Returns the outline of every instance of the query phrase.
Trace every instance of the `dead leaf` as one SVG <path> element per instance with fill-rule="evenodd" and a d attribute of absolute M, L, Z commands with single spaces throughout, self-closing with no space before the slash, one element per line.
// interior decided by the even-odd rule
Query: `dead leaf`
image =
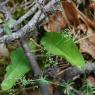
<path fill-rule="evenodd" d="M 94 2 L 90 4 L 89 7 L 91 9 L 95 9 L 95 2 Z"/>
<path fill-rule="evenodd" d="M 81 52 L 82 52 L 90 54 L 94 59 L 95 57 L 95 45 L 94 45 L 87 39 L 80 42 L 80 48 Z"/>
<path fill-rule="evenodd" d="M 90 36 L 89 39 L 90 42 L 95 45 L 95 31 L 93 29 L 89 28 L 88 27 L 87 35 Z"/>
<path fill-rule="evenodd" d="M 0 44 L 0 58 L 4 57 L 8 57 L 9 55 L 8 49 L 6 48 L 5 44 L 1 43 L 3 44 Z"/>
<path fill-rule="evenodd" d="M 62 5 L 65 12 L 66 13 L 64 13 L 66 18 L 68 19 L 69 23 L 75 25 L 75 26 L 79 25 L 80 22 L 78 16 L 79 15 L 77 11 L 75 6 L 71 1 L 65 0 L 66 1 L 62 1 Z"/>
<path fill-rule="evenodd" d="M 56 13 L 49 17 L 49 19 L 48 24 L 47 22 L 44 26 L 44 29 L 49 32 L 53 31 L 52 32 L 60 31 L 65 28 L 68 27 L 66 26 L 70 24 L 74 26 L 79 26 L 80 24 L 84 24 L 88 27 L 93 27 L 91 28 L 95 29 L 95 22 L 89 19 L 86 15 L 79 11 L 74 3 L 74 2 L 66 0 L 63 0 L 62 3 L 62 7 L 63 7 L 61 11 L 57 11 Z M 63 11 L 64 12 L 62 15 L 62 12 Z"/>
<path fill-rule="evenodd" d="M 63 8 L 62 11 L 58 11 L 56 13 L 49 17 L 49 19 L 48 23 L 44 25 L 44 29 L 49 32 L 53 32 L 60 31 L 65 28 L 67 28 L 65 27 L 69 24 L 72 24 L 76 26 L 79 25 L 80 22 L 78 16 L 79 15 L 74 4 L 73 3 L 68 1 L 68 0 L 64 1 L 62 1 L 62 6 Z M 62 14 L 62 12 L 63 10 L 64 14 Z"/>
<path fill-rule="evenodd" d="M 95 58 L 95 35 L 94 31 L 90 28 L 88 28 L 87 34 L 87 38 L 82 40 L 81 42 L 80 40 L 80 47 L 81 51 L 89 54 L 94 58 Z"/>
<path fill-rule="evenodd" d="M 88 28 L 85 24 L 81 23 L 83 24 L 79 24 L 77 28 L 79 30 L 85 32 L 83 33 L 87 32 Z"/>
<path fill-rule="evenodd" d="M 66 20 L 65 20 L 63 16 L 62 18 L 62 13 L 58 11 L 59 12 L 57 12 L 51 16 L 50 17 L 48 23 L 47 22 L 44 26 L 44 29 L 49 32 L 56 32 L 60 31 L 66 27 L 67 25 Z"/>

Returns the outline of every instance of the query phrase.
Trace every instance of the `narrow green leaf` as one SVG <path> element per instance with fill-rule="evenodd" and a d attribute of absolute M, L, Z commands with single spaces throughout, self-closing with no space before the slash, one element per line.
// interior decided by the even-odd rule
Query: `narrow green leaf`
<path fill-rule="evenodd" d="M 24 54 L 23 50 L 21 49 L 23 48 L 20 48 L 16 49 L 16 51 L 12 52 L 11 57 L 11 61 L 12 63 L 7 67 L 6 72 L 5 78 L 1 85 L 2 90 L 8 90 L 12 88 L 15 84 L 18 79 L 19 79 L 30 70 L 29 62 L 28 61 Z"/>
<path fill-rule="evenodd" d="M 12 32 L 11 27 L 10 29 L 8 25 L 5 25 L 4 28 L 4 32 L 8 33 L 6 34 L 11 34 Z"/>
<path fill-rule="evenodd" d="M 6 34 L 11 34 L 12 32 L 11 28 L 12 28 L 16 21 L 17 20 L 11 19 L 7 21 L 6 20 L 4 27 L 4 32 L 8 33 Z"/>
<path fill-rule="evenodd" d="M 85 62 L 84 61 L 83 57 L 79 51 L 77 47 L 73 41 L 67 34 L 63 34 L 58 32 L 50 32 L 46 33 L 46 35 L 42 38 L 41 42 L 44 47 L 48 52 L 52 54 L 57 55 L 64 58 L 68 61 L 73 65 L 78 66 L 76 67 L 82 68 L 83 67 Z"/>
<path fill-rule="evenodd" d="M 6 23 L 9 27 L 10 28 L 14 27 L 13 26 L 16 22 L 16 20 L 12 19 L 11 19 L 6 22 Z"/>

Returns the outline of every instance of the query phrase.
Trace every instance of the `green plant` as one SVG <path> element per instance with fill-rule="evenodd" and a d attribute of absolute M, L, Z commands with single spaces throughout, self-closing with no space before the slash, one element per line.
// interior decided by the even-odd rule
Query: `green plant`
<path fill-rule="evenodd" d="M 36 81 L 31 79 L 26 79 L 25 75 L 24 77 L 20 78 L 20 80 L 23 86 L 26 87 L 26 86 L 31 84 L 32 85 L 36 83 Z"/>
<path fill-rule="evenodd" d="M 11 27 L 12 28 L 16 21 L 17 20 L 11 19 L 7 21 L 5 21 L 4 28 L 4 32 L 8 34 L 12 33 Z"/>
<path fill-rule="evenodd" d="M 78 66 L 76 67 L 83 68 L 84 66 L 84 62 L 85 64 L 83 57 L 79 51 L 77 47 L 74 43 L 72 39 L 66 34 L 65 33 L 53 32 L 48 32 L 50 33 L 46 33 L 46 35 L 42 38 L 41 42 L 44 47 L 48 52 L 49 53 L 55 55 L 57 55 L 66 59 L 68 60 L 66 61 L 68 61 L 73 65 Z"/>
<path fill-rule="evenodd" d="M 53 59 L 50 55 L 46 56 L 46 58 L 44 63 L 44 67 L 45 69 L 51 67 L 51 66 L 56 66 L 59 63 L 54 60 Z M 46 54 L 47 55 L 47 54 Z"/>
<path fill-rule="evenodd" d="M 95 86 L 91 84 L 91 82 L 87 80 L 86 79 L 81 90 L 83 91 L 84 95 L 95 95 Z"/>
<path fill-rule="evenodd" d="M 63 92 L 67 95 L 75 95 L 75 94 L 72 90 L 72 88 L 73 82 L 64 82 L 60 85 L 62 92 Z"/>
<path fill-rule="evenodd" d="M 16 49 L 13 53 L 12 51 L 11 57 L 11 61 L 12 63 L 7 67 L 6 72 L 5 78 L 2 83 L 1 86 L 2 90 L 8 90 L 12 88 L 15 84 L 18 79 L 19 79 L 29 71 L 30 69 L 29 63 L 26 57 L 25 56 L 23 51 L 22 48 L 20 48 Z"/>

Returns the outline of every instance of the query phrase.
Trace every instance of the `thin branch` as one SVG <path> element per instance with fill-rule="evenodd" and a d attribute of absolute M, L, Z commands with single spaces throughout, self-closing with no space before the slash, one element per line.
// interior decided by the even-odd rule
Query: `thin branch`
<path fill-rule="evenodd" d="M 41 72 L 40 68 L 34 56 L 31 52 L 31 51 L 28 46 L 26 42 L 25 43 L 25 39 L 24 41 L 22 38 L 20 42 L 23 49 L 25 53 L 25 54 L 29 61 L 31 66 L 34 73 L 35 78 L 39 79 L 40 78 L 42 73 Z M 42 95 L 49 95 L 48 87 L 47 84 L 45 84 L 40 81 L 38 81 L 39 85 L 39 86 L 41 90 Z"/>
<path fill-rule="evenodd" d="M 35 4 L 27 13 L 17 20 L 15 24 L 14 23 L 14 27 L 21 23 L 23 21 L 35 12 L 37 8 L 37 4 Z"/>
<path fill-rule="evenodd" d="M 40 17 L 41 11 L 38 11 L 34 16 L 29 22 L 29 23 L 24 26 L 24 27 L 17 31 L 9 35 L 6 35 L 0 38 L 0 42 L 9 43 L 17 39 L 19 39 L 27 35 L 29 36 L 33 34 L 34 33 L 30 31 L 33 31 L 35 29 L 35 25 L 37 22 L 39 15 Z"/>
<path fill-rule="evenodd" d="M 12 17 L 10 12 L 6 6 L 2 6 L 2 8 L 0 8 L 0 12 L 1 11 L 4 13 L 6 21 L 7 20 L 8 20 Z"/>
<path fill-rule="evenodd" d="M 3 12 L 6 20 L 8 20 L 12 18 L 11 14 L 7 7 L 6 6 L 2 6 L 2 8 L 0 10 L 1 11 Z M 4 29 L 0 27 L 0 38 L 4 33 Z"/>
<path fill-rule="evenodd" d="M 0 8 L 6 5 L 10 0 L 5 0 L 5 1 L 1 3 L 0 1 L 1 5 L 0 3 Z"/>
<path fill-rule="evenodd" d="M 35 25 L 38 23 L 38 19 L 41 13 L 41 10 L 40 10 L 38 11 L 37 11 L 33 17 L 28 23 L 29 24 L 27 24 L 22 28 L 14 33 L 10 34 L 11 35 L 6 35 L 0 38 L 0 42 L 9 43 L 17 39 L 19 39 L 27 35 L 30 36 L 28 35 L 32 35 L 33 32 L 30 31 L 33 31 L 35 29 Z M 49 11 L 49 9 L 52 9 L 49 7 L 53 6 L 56 2 L 56 0 L 51 0 L 44 8 Z M 46 15 L 42 14 L 39 20 L 40 21 L 46 17 L 44 16 Z"/>

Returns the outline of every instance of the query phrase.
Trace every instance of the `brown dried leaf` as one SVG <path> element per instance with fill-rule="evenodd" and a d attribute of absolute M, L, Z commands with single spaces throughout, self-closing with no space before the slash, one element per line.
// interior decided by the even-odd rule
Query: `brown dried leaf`
<path fill-rule="evenodd" d="M 90 4 L 89 7 L 91 9 L 95 9 L 95 2 L 94 2 Z"/>
<path fill-rule="evenodd" d="M 94 58 L 95 58 L 95 35 L 94 31 L 90 28 L 89 27 L 87 32 L 88 38 L 84 39 L 81 41 L 80 42 L 80 47 L 81 51 L 89 54 Z"/>
<path fill-rule="evenodd" d="M 88 29 L 86 25 L 84 24 L 79 24 L 77 28 L 79 30 L 83 31 L 84 33 L 87 32 Z"/>
<path fill-rule="evenodd" d="M 51 16 L 50 17 L 48 23 L 44 25 L 44 29 L 49 32 L 53 32 L 60 31 L 65 28 L 66 28 L 67 24 L 68 22 L 68 24 L 72 24 L 76 26 L 79 25 L 80 22 L 78 16 L 79 15 L 74 4 L 73 3 L 68 1 L 68 0 L 64 1 L 62 1 L 62 8 L 63 6 L 62 11 L 65 13 L 62 14 L 61 10 L 60 12 L 58 11 L 54 14 Z"/>
<path fill-rule="evenodd" d="M 65 28 L 67 25 L 66 20 L 65 20 L 63 16 L 62 18 L 62 13 L 60 12 L 56 12 L 54 15 L 50 16 L 50 18 L 47 24 L 44 25 L 44 29 L 49 32 L 54 32 L 61 31 L 61 29 Z"/>
<path fill-rule="evenodd" d="M 62 14 L 61 10 L 60 12 L 56 12 L 54 15 L 50 16 L 48 23 L 44 25 L 45 30 L 51 32 L 49 31 L 57 32 L 55 31 L 60 31 L 62 29 L 66 28 L 66 26 L 71 24 L 72 25 L 77 26 L 81 24 L 82 23 L 89 27 L 93 27 L 91 28 L 95 29 L 95 22 L 91 20 L 85 15 L 77 9 L 76 5 L 71 1 L 67 0 L 62 0 L 62 6 L 63 8 L 62 9 L 64 13 Z"/>
<path fill-rule="evenodd" d="M 0 45 L 0 58 L 4 57 L 8 57 L 9 55 L 8 49 L 6 47 L 3 43 L 1 44 Z"/>
<path fill-rule="evenodd" d="M 95 57 L 95 45 L 94 45 L 87 39 L 85 40 L 84 40 L 80 42 L 80 46 L 81 52 L 84 52 L 90 54 L 94 59 Z"/>
<path fill-rule="evenodd" d="M 91 36 L 90 38 L 89 36 L 89 41 L 93 44 L 95 45 L 95 31 L 90 28 L 88 28 L 87 35 Z"/>
<path fill-rule="evenodd" d="M 65 16 L 68 20 L 70 24 L 74 24 L 75 26 L 79 25 L 80 22 L 78 17 L 79 13 L 77 12 L 76 7 L 77 6 L 73 5 L 75 4 L 70 1 L 66 0 L 65 1 L 63 0 L 62 3 L 63 8 L 65 12 Z"/>

